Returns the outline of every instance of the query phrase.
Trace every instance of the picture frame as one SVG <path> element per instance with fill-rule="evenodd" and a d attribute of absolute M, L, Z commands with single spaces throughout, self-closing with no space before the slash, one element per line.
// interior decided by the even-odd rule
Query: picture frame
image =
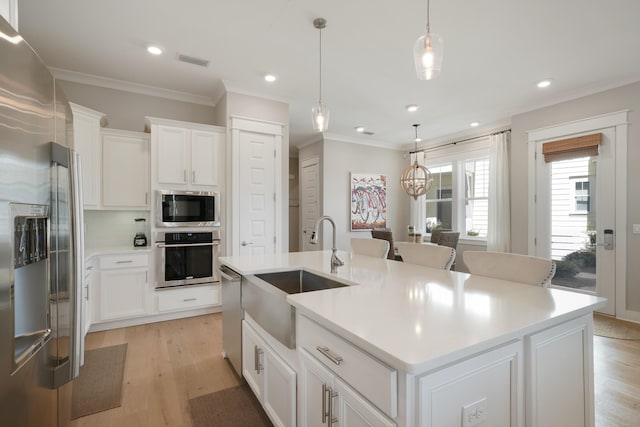
<path fill-rule="evenodd" d="M 387 184 L 386 176 L 382 174 L 360 173 L 352 173 L 350 175 L 351 203 L 351 231 L 364 231 L 386 227 L 386 198 Z"/>

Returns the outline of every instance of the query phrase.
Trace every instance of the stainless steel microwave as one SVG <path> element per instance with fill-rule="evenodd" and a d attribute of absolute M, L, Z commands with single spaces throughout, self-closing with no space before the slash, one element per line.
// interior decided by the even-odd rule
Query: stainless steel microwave
<path fill-rule="evenodd" d="M 157 227 L 216 227 L 220 225 L 220 194 L 216 192 L 184 191 L 157 190 Z"/>

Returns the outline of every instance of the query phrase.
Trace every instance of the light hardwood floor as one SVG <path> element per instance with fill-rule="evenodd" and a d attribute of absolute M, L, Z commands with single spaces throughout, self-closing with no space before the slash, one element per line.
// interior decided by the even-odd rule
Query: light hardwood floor
<path fill-rule="evenodd" d="M 87 335 L 87 349 L 127 343 L 128 347 L 123 386 L 123 401 L 121 407 L 80 418 L 73 423 L 72 427 L 156 427 L 161 426 L 192 427 L 188 409 L 188 399 L 238 385 L 239 381 L 227 361 L 222 358 L 222 322 L 220 313 L 209 315 L 93 333 Z M 596 427 L 631 427 L 640 425 L 637 421 L 640 417 L 640 341 L 619 340 L 595 336 L 594 341 Z"/>
<path fill-rule="evenodd" d="M 208 315 L 92 333 L 87 336 L 86 349 L 128 343 L 123 385 L 123 398 L 121 407 L 77 419 L 72 425 L 76 427 L 158 427 L 163 426 L 192 427 L 188 407 L 188 399 L 238 385 L 239 380 L 228 363 L 222 356 L 222 344 L 221 313 Z"/>

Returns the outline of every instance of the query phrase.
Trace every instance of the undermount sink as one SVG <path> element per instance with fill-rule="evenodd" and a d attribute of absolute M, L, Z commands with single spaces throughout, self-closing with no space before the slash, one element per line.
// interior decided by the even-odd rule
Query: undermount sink
<path fill-rule="evenodd" d="M 259 274 L 245 276 L 242 281 L 242 308 L 264 329 L 271 335 L 289 348 L 295 349 L 295 308 L 286 302 L 286 295 L 291 294 L 331 289 L 348 286 L 347 284 L 302 270 L 291 270 L 280 272 Z"/>

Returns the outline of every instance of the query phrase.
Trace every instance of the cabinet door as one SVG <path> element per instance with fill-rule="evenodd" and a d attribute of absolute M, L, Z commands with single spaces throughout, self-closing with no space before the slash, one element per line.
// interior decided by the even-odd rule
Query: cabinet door
<path fill-rule="evenodd" d="M 344 427 L 392 427 L 397 425 L 392 420 L 388 419 L 385 415 L 366 400 L 340 379 L 335 378 L 334 391 L 335 395 L 332 410 L 333 417 L 338 419 L 337 425 Z"/>
<path fill-rule="evenodd" d="M 244 320 L 242 323 L 242 338 L 243 356 L 242 371 L 245 379 L 260 402 L 263 400 L 264 368 L 264 344 L 255 331 Z"/>
<path fill-rule="evenodd" d="M 218 184 L 218 165 L 219 151 L 223 142 L 224 136 L 220 133 L 197 130 L 191 130 L 191 183 L 197 186 L 214 186 Z"/>
<path fill-rule="evenodd" d="M 275 426 L 280 427 L 296 426 L 296 374 L 268 345 L 264 345 L 264 368 L 263 407 Z"/>
<path fill-rule="evenodd" d="M 144 137 L 129 136 L 122 134 L 112 134 L 104 133 L 102 143 L 102 153 L 103 179 L 102 190 L 104 207 L 123 208 L 140 208 L 144 209 L 149 207 L 149 166 L 150 160 L 148 138 Z"/>
<path fill-rule="evenodd" d="M 333 374 L 325 367 L 314 358 L 304 349 L 300 349 L 301 367 L 299 375 L 298 393 L 298 406 L 300 410 L 300 423 L 301 427 L 311 427 L 321 425 L 326 425 L 327 421 L 325 417 L 328 412 L 328 403 L 326 394 L 323 396 L 324 389 L 333 387 Z"/>
<path fill-rule="evenodd" d="M 189 132 L 187 129 L 168 126 L 157 126 L 158 138 L 157 136 L 158 152 L 158 182 L 168 184 L 186 184 L 187 180 L 188 166 L 187 161 Z"/>
<path fill-rule="evenodd" d="M 73 111 L 74 143 L 74 149 L 79 153 L 81 161 L 82 177 L 83 203 L 85 208 L 95 208 L 99 207 L 100 201 L 100 180 L 101 176 L 100 157 L 100 118 L 87 115 L 77 111 Z"/>
<path fill-rule="evenodd" d="M 119 319 L 138 316 L 146 314 L 146 293 L 148 281 L 148 268 L 125 268 L 102 271 L 100 277 L 100 320 L 108 320 Z"/>

